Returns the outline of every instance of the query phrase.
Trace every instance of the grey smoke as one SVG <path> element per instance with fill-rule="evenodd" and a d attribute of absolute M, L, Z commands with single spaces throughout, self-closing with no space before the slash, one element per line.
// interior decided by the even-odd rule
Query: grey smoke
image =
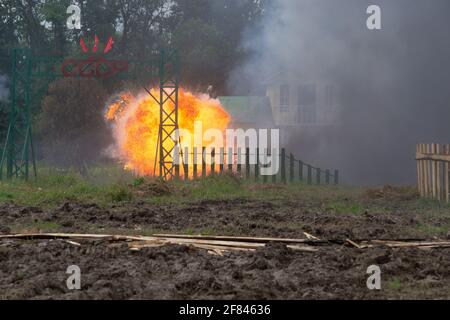
<path fill-rule="evenodd" d="M 229 83 L 230 89 L 234 94 L 264 94 L 265 84 L 275 78 L 311 80 L 316 79 L 335 83 L 339 86 L 342 109 L 340 127 L 292 132 L 288 148 L 306 161 L 322 166 L 340 168 L 346 183 L 363 185 L 386 184 L 409 184 L 415 182 L 415 165 L 414 156 L 416 143 L 450 143 L 450 22 L 448 18 L 450 4 L 448 0 L 419 1 L 399 0 L 337 0 L 272 0 L 259 27 L 248 31 L 243 37 L 242 46 L 251 51 L 250 58 L 232 73 Z M 366 8 L 373 3 L 382 8 L 382 31 L 371 31 L 366 28 Z"/>
<path fill-rule="evenodd" d="M 8 84 L 8 80 L 7 76 L 3 75 L 0 74 L 0 101 L 5 101 L 8 99 L 9 93 Z"/>

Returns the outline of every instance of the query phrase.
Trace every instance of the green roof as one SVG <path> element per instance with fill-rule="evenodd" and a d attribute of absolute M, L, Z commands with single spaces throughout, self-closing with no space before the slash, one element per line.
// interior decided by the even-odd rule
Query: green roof
<path fill-rule="evenodd" d="M 269 98 L 265 96 L 223 96 L 218 98 L 225 109 L 231 116 L 234 122 L 243 123 L 272 124 L 274 123 L 272 111 Z"/>

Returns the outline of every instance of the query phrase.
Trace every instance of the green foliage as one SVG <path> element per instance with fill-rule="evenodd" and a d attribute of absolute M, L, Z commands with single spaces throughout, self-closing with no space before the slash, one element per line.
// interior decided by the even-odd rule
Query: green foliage
<path fill-rule="evenodd" d="M 103 43 L 110 36 L 114 37 L 114 48 L 109 55 L 112 58 L 135 59 L 145 59 L 156 50 L 165 47 L 178 46 L 183 55 L 182 62 L 185 67 L 183 78 L 191 88 L 196 88 L 211 83 L 219 89 L 223 88 L 229 72 L 242 62 L 247 54 L 240 45 L 243 32 L 254 26 L 263 12 L 264 2 L 259 0 L 151 0 L 126 0 L 83 1 L 75 2 L 67 0 L 8 0 L 0 4 L 0 57 L 6 57 L 10 49 L 16 47 L 31 47 L 38 55 L 56 55 L 64 57 L 76 56 L 79 51 L 79 38 L 81 34 L 89 42 L 96 34 Z M 76 2 L 81 8 L 82 31 L 66 29 L 66 22 L 68 16 L 66 12 L 67 6 Z M 9 59 L 0 62 L 0 71 L 10 71 Z"/>
<path fill-rule="evenodd" d="M 108 144 L 110 135 L 103 117 L 102 113 L 107 94 L 98 81 L 68 78 L 58 80 L 50 84 L 49 93 L 43 100 L 41 113 L 38 120 L 37 127 L 38 138 L 41 143 L 45 159 L 50 164 L 61 167 L 75 166 L 80 172 L 86 172 L 88 164 L 97 160 L 101 152 Z"/>
<path fill-rule="evenodd" d="M 108 193 L 109 198 L 114 202 L 122 202 L 131 201 L 133 196 L 131 192 L 127 186 L 121 185 L 114 185 L 110 190 Z"/>
<path fill-rule="evenodd" d="M 134 179 L 132 184 L 134 187 L 138 187 L 144 184 L 145 182 L 145 178 L 142 177 Z"/>
<path fill-rule="evenodd" d="M 4 101 L 0 101 L 0 137 L 2 138 L 6 137 L 6 135 L 8 127 L 8 121 L 9 115 L 8 117 L 9 111 L 8 109 L 9 105 Z M 2 144 L 5 141 L 1 141 Z"/>
<path fill-rule="evenodd" d="M 80 1 L 80 7 L 82 15 L 82 31 L 85 36 L 92 38 L 96 34 L 100 39 L 104 39 L 115 34 L 117 27 L 117 20 L 123 7 L 128 5 L 128 2 L 133 2 L 133 0 L 122 1 L 114 0 L 106 0 L 102 1 Z M 154 2 L 152 1 L 144 1 L 147 2 Z"/>

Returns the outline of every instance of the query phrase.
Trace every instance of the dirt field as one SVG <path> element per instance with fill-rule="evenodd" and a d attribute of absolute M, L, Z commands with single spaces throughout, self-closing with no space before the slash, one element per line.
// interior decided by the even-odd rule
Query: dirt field
<path fill-rule="evenodd" d="M 327 246 L 314 253 L 294 251 L 280 244 L 271 244 L 255 252 L 227 253 L 223 257 L 210 255 L 204 250 L 172 245 L 159 248 L 147 248 L 137 252 L 130 251 L 126 244 L 110 244 L 102 242 L 83 242 L 81 247 L 59 240 L 2 240 L 0 244 L 0 299 L 74 299 L 208 299 L 213 298 L 236 299 L 417 299 L 450 299 L 450 249 L 401 249 L 375 248 L 363 250 L 340 245 Z M 450 211 L 448 207 L 420 200 L 411 189 L 391 188 L 360 190 L 284 189 L 278 186 L 264 186 L 264 192 L 274 195 L 282 193 L 282 197 L 238 196 L 230 199 L 150 202 L 137 198 L 131 201 L 103 206 L 88 203 L 66 202 L 55 208 L 35 208 L 6 203 L 0 206 L 0 232 L 5 234 L 20 232 L 50 232 L 135 234 L 148 235 L 159 232 L 186 234 L 263 236 L 304 238 L 303 232 L 308 232 L 322 239 L 334 240 L 391 239 L 445 239 L 449 237 Z M 82 291 L 69 291 L 66 287 L 66 268 L 73 264 L 79 265 L 82 273 Z M 366 288 L 367 268 L 374 264 L 380 266 L 382 271 L 382 291 L 371 291 Z"/>

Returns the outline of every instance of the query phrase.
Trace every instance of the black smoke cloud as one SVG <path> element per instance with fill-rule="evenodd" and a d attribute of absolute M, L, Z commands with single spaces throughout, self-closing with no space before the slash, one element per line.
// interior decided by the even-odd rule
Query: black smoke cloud
<path fill-rule="evenodd" d="M 341 108 L 340 125 L 336 127 L 292 132 L 288 144 L 290 149 L 306 161 L 323 166 L 341 168 L 345 182 L 358 185 L 405 184 L 415 183 L 415 143 L 450 143 L 450 6 L 450 0 L 395 0 L 336 0 L 272 0 L 266 10 L 265 16 L 258 28 L 248 30 L 243 37 L 242 46 L 251 53 L 249 58 L 233 72 L 229 80 L 230 90 L 235 94 L 264 94 L 265 83 L 270 83 L 272 78 L 281 78 L 290 81 L 315 79 L 338 84 Z M 382 30 L 372 32 L 366 28 L 367 8 L 371 4 L 380 5 L 382 12 Z"/>

